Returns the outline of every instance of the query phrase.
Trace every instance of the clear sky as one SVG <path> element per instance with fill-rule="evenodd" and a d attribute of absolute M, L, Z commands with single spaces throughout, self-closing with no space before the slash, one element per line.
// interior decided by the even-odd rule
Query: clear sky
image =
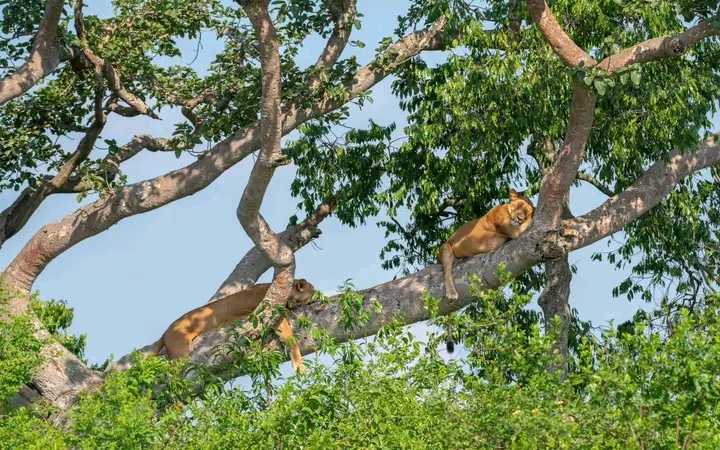
<path fill-rule="evenodd" d="M 116 359 L 132 350 L 156 341 L 171 322 L 185 312 L 206 302 L 252 245 L 236 218 L 236 209 L 254 160 L 251 156 L 228 171 L 205 190 L 152 212 L 125 219 L 107 231 L 80 243 L 53 261 L 34 284 L 43 299 L 65 299 L 76 311 L 71 332 L 88 334 L 87 355 L 92 362 L 101 362 L 112 352 Z M 323 233 L 314 246 L 308 245 L 297 253 L 296 278 L 306 278 L 325 293 L 333 293 L 344 280 L 351 277 L 359 290 L 390 280 L 395 273 L 381 270 L 379 253 L 385 242 L 382 229 L 375 225 L 381 216 L 361 228 L 350 229 L 331 217 L 320 225 Z M 609 264 L 590 261 L 591 252 L 608 250 L 608 239 L 570 255 L 570 262 L 578 264 L 579 271 L 571 283 L 571 305 L 579 310 L 581 317 L 598 325 L 613 319 L 620 321 L 630 318 L 640 303 L 612 297 L 611 290 L 627 276 L 627 272 L 616 272 Z M 360 0 L 358 9 L 365 15 L 362 29 L 353 31 L 352 39 L 362 40 L 367 46 L 363 49 L 348 47 L 343 57 L 355 53 L 361 65 L 369 62 L 380 39 L 391 34 L 399 15 L 405 12 L 408 2 L 401 0 L 390 1 Z M 55 195 L 45 201 L 22 231 L 3 245 L 0 255 L 0 266 L 5 267 L 38 229 L 46 223 L 57 220 L 79 207 L 75 195 Z M 297 199 L 290 197 L 289 188 L 295 173 L 294 165 L 278 169 L 270 186 L 261 211 L 275 231 L 283 231 L 289 217 L 297 212 Z M 126 142 L 134 135 L 147 133 L 162 137 L 171 136 L 174 124 L 182 117 L 176 110 L 162 114 L 162 122 L 144 117 L 129 119 L 111 115 L 103 138 L 115 138 L 120 145 Z M 390 94 L 390 78 L 373 89 L 374 102 L 360 110 L 353 106 L 349 125 L 365 127 L 369 118 L 382 125 L 396 122 L 400 135 L 405 124 L 405 115 Z M 176 159 L 172 153 L 152 153 L 145 151 L 122 166 L 129 182 L 136 182 L 157 176 L 192 162 L 193 158 L 186 156 Z M 579 215 L 599 205 L 606 197 L 586 184 L 572 192 L 572 212 Z M 203 48 L 193 66 L 199 69 L 208 65 L 220 47 L 213 36 L 205 34 L 202 42 Z M 313 64 L 322 47 L 322 40 L 316 38 L 308 41 L 297 60 L 303 66 Z M 109 0 L 91 2 L 88 13 L 106 15 L 111 11 Z M 182 62 L 192 62 L 197 41 L 184 43 Z M 0 207 L 5 208 L 15 199 L 15 192 L 0 193 Z M 270 270 L 260 280 L 268 282 L 272 276 Z M 420 323 L 412 328 L 421 332 L 425 327 Z M 92 157 L 101 156 L 105 153 L 99 148 Z M 443 55 L 437 54 L 430 57 L 437 62 Z"/>

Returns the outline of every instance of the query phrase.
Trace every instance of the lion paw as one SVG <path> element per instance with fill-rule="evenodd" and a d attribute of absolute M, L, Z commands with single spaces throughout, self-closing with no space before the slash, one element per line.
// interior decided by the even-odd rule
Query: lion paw
<path fill-rule="evenodd" d="M 452 291 L 447 291 L 445 297 L 449 300 L 457 300 L 459 297 L 459 295 L 457 291 L 453 289 Z"/>

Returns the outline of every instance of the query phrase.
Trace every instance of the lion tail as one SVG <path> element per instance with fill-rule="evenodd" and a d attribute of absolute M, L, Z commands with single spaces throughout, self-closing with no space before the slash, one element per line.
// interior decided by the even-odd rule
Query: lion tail
<path fill-rule="evenodd" d="M 453 353 L 454 351 L 455 344 L 452 333 L 452 326 L 449 321 L 446 325 L 446 348 L 448 352 L 449 353 Z"/>
<path fill-rule="evenodd" d="M 162 335 L 161 337 L 153 346 L 152 351 L 154 356 L 157 356 L 164 346 L 164 339 Z"/>

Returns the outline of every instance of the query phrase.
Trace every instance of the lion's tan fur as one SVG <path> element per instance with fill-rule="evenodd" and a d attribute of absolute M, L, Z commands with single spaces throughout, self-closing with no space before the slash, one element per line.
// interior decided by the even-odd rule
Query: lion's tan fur
<path fill-rule="evenodd" d="M 154 346 L 153 353 L 157 355 L 165 347 L 169 356 L 173 359 L 185 358 L 189 355 L 193 339 L 203 333 L 235 320 L 247 318 L 263 300 L 271 284 L 263 283 L 235 293 L 216 301 L 194 309 L 188 312 L 173 322 Z M 316 290 L 313 285 L 303 279 L 294 280 L 291 294 L 287 301 L 285 306 L 299 306 L 309 303 Z M 279 325 L 277 332 L 280 340 L 286 345 L 293 336 L 292 329 L 287 319 L 283 318 Z M 291 350 L 291 363 L 294 368 L 302 372 L 304 367 L 298 343 L 293 343 Z"/>
<path fill-rule="evenodd" d="M 439 249 L 438 262 L 442 265 L 446 287 L 446 297 L 450 299 L 457 299 L 458 295 L 452 277 L 452 265 L 455 260 L 493 251 L 497 249 L 510 239 L 517 239 L 531 223 L 535 208 L 531 201 L 522 194 L 510 188 L 509 203 L 496 206 L 482 217 L 463 224 Z"/>

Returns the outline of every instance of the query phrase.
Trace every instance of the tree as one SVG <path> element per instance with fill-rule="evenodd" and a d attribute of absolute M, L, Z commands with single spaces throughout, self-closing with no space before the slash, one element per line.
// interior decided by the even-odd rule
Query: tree
<path fill-rule="evenodd" d="M 41 229 L 3 272 L 4 283 L 18 291 L 6 310 L 14 318 L 28 314 L 30 292 L 37 277 L 51 261 L 77 243 L 103 232 L 126 217 L 148 212 L 204 189 L 226 170 L 254 152 L 260 151 L 237 210 L 239 222 L 255 244 L 212 298 L 252 285 L 269 267 L 275 275 L 266 299 L 272 304 L 281 304 L 294 277 L 294 252 L 319 235 L 318 224 L 331 212 L 348 225 L 360 224 L 383 208 L 393 217 L 401 207 L 413 210 L 411 226 L 387 223 L 388 234 L 400 234 L 387 245 L 388 267 L 431 263 L 433 250 L 449 233 L 440 220 L 449 213 L 456 225 L 480 214 L 504 196 L 506 184 L 522 178 L 538 195 L 536 216 L 527 233 L 495 252 L 455 264 L 459 301 L 437 305 L 443 316 L 471 303 L 466 272 L 479 276 L 486 290 L 499 287 L 498 265 L 533 286 L 547 278 L 541 302 L 548 325 L 558 316 L 563 331 L 555 345 L 566 360 L 570 322 L 568 254 L 622 230 L 628 235 L 627 243 L 610 262 L 625 261 L 639 248 L 648 260 L 635 267 L 635 275 L 679 278 L 678 290 L 711 285 L 717 261 L 716 192 L 706 170 L 720 163 L 717 135 L 707 132 L 718 98 L 718 13 L 712 2 L 696 1 L 633 3 L 556 1 L 551 9 L 545 1 L 490 1 L 482 9 L 462 2 L 414 2 L 392 38 L 382 41 L 375 60 L 362 67 L 352 58 L 339 59 L 360 19 L 354 0 L 336 2 L 240 0 L 238 6 L 209 0 L 184 2 L 119 0 L 114 18 L 85 17 L 79 0 L 72 6 L 73 35 L 68 23 L 38 15 L 37 4 L 18 0 L 12 4 L 34 11 L 17 31 L 8 7 L 2 23 L 15 40 L 32 30 L 35 36 L 27 65 L 47 51 L 47 27 L 70 56 L 67 64 L 47 65 L 54 78 L 24 77 L 22 66 L 3 79 L 3 188 L 25 188 L 2 217 L 5 239 L 18 231 L 47 196 L 60 193 L 97 194 L 98 200 Z M 440 298 L 444 288 L 439 266 L 431 265 L 404 278 L 362 291 L 361 310 L 383 309 L 351 332 L 340 326 L 337 310 L 318 303 L 297 311 L 340 342 L 377 333 L 394 316 L 411 323 L 431 318 L 422 304 L 423 293 Z M 46 357 L 30 384 L 50 404 L 63 410 L 76 403 L 78 393 L 103 383 L 104 375 L 85 366 L 30 314 Z M 407 142 L 396 149 L 389 137 L 394 128 L 371 123 L 366 130 L 350 130 L 341 140 L 328 141 L 332 129 L 347 117 L 347 103 L 368 101 L 367 91 L 391 74 L 397 78 L 392 88 L 410 114 Z M 169 107 L 179 107 L 185 119 L 170 138 L 140 135 L 121 147 L 110 140 L 107 156 L 93 160 L 89 157 L 107 122 L 142 115 L 154 118 Z M 258 213 L 273 173 L 291 161 L 299 167 L 292 194 L 300 196 L 308 217 L 277 234 Z M 224 39 L 225 49 L 205 77 L 186 67 L 163 67 L 148 55 L 177 56 L 176 38 L 193 37 L 208 27 Z M 124 186 L 119 166 L 142 150 L 194 152 L 199 143 L 208 146 L 191 165 L 146 181 Z M 609 195 L 608 201 L 576 217 L 567 206 L 571 188 L 577 180 L 592 182 Z M 298 68 L 291 57 L 313 31 L 328 40 L 314 67 Z M 209 348 L 226 338 L 221 332 L 206 334 L 194 351 L 193 360 L 209 365 Z M 425 51 L 462 48 L 465 54 L 452 53 L 442 65 L 430 68 L 419 56 Z M 74 152 L 67 153 L 54 139 L 78 133 L 83 136 Z M 618 293 L 648 292 L 651 287 L 631 280 L 620 287 Z M 318 345 L 310 332 L 298 336 L 304 354 Z M 130 370 L 134 360 L 127 355 L 109 371 Z M 279 140 L 294 129 L 302 135 L 282 149 Z M 672 223 L 674 240 L 657 238 Z M 534 163 L 521 159 L 525 142 Z M 697 257 L 688 258 L 687 248 L 703 248 Z M 544 263 L 543 275 L 532 268 Z"/>

